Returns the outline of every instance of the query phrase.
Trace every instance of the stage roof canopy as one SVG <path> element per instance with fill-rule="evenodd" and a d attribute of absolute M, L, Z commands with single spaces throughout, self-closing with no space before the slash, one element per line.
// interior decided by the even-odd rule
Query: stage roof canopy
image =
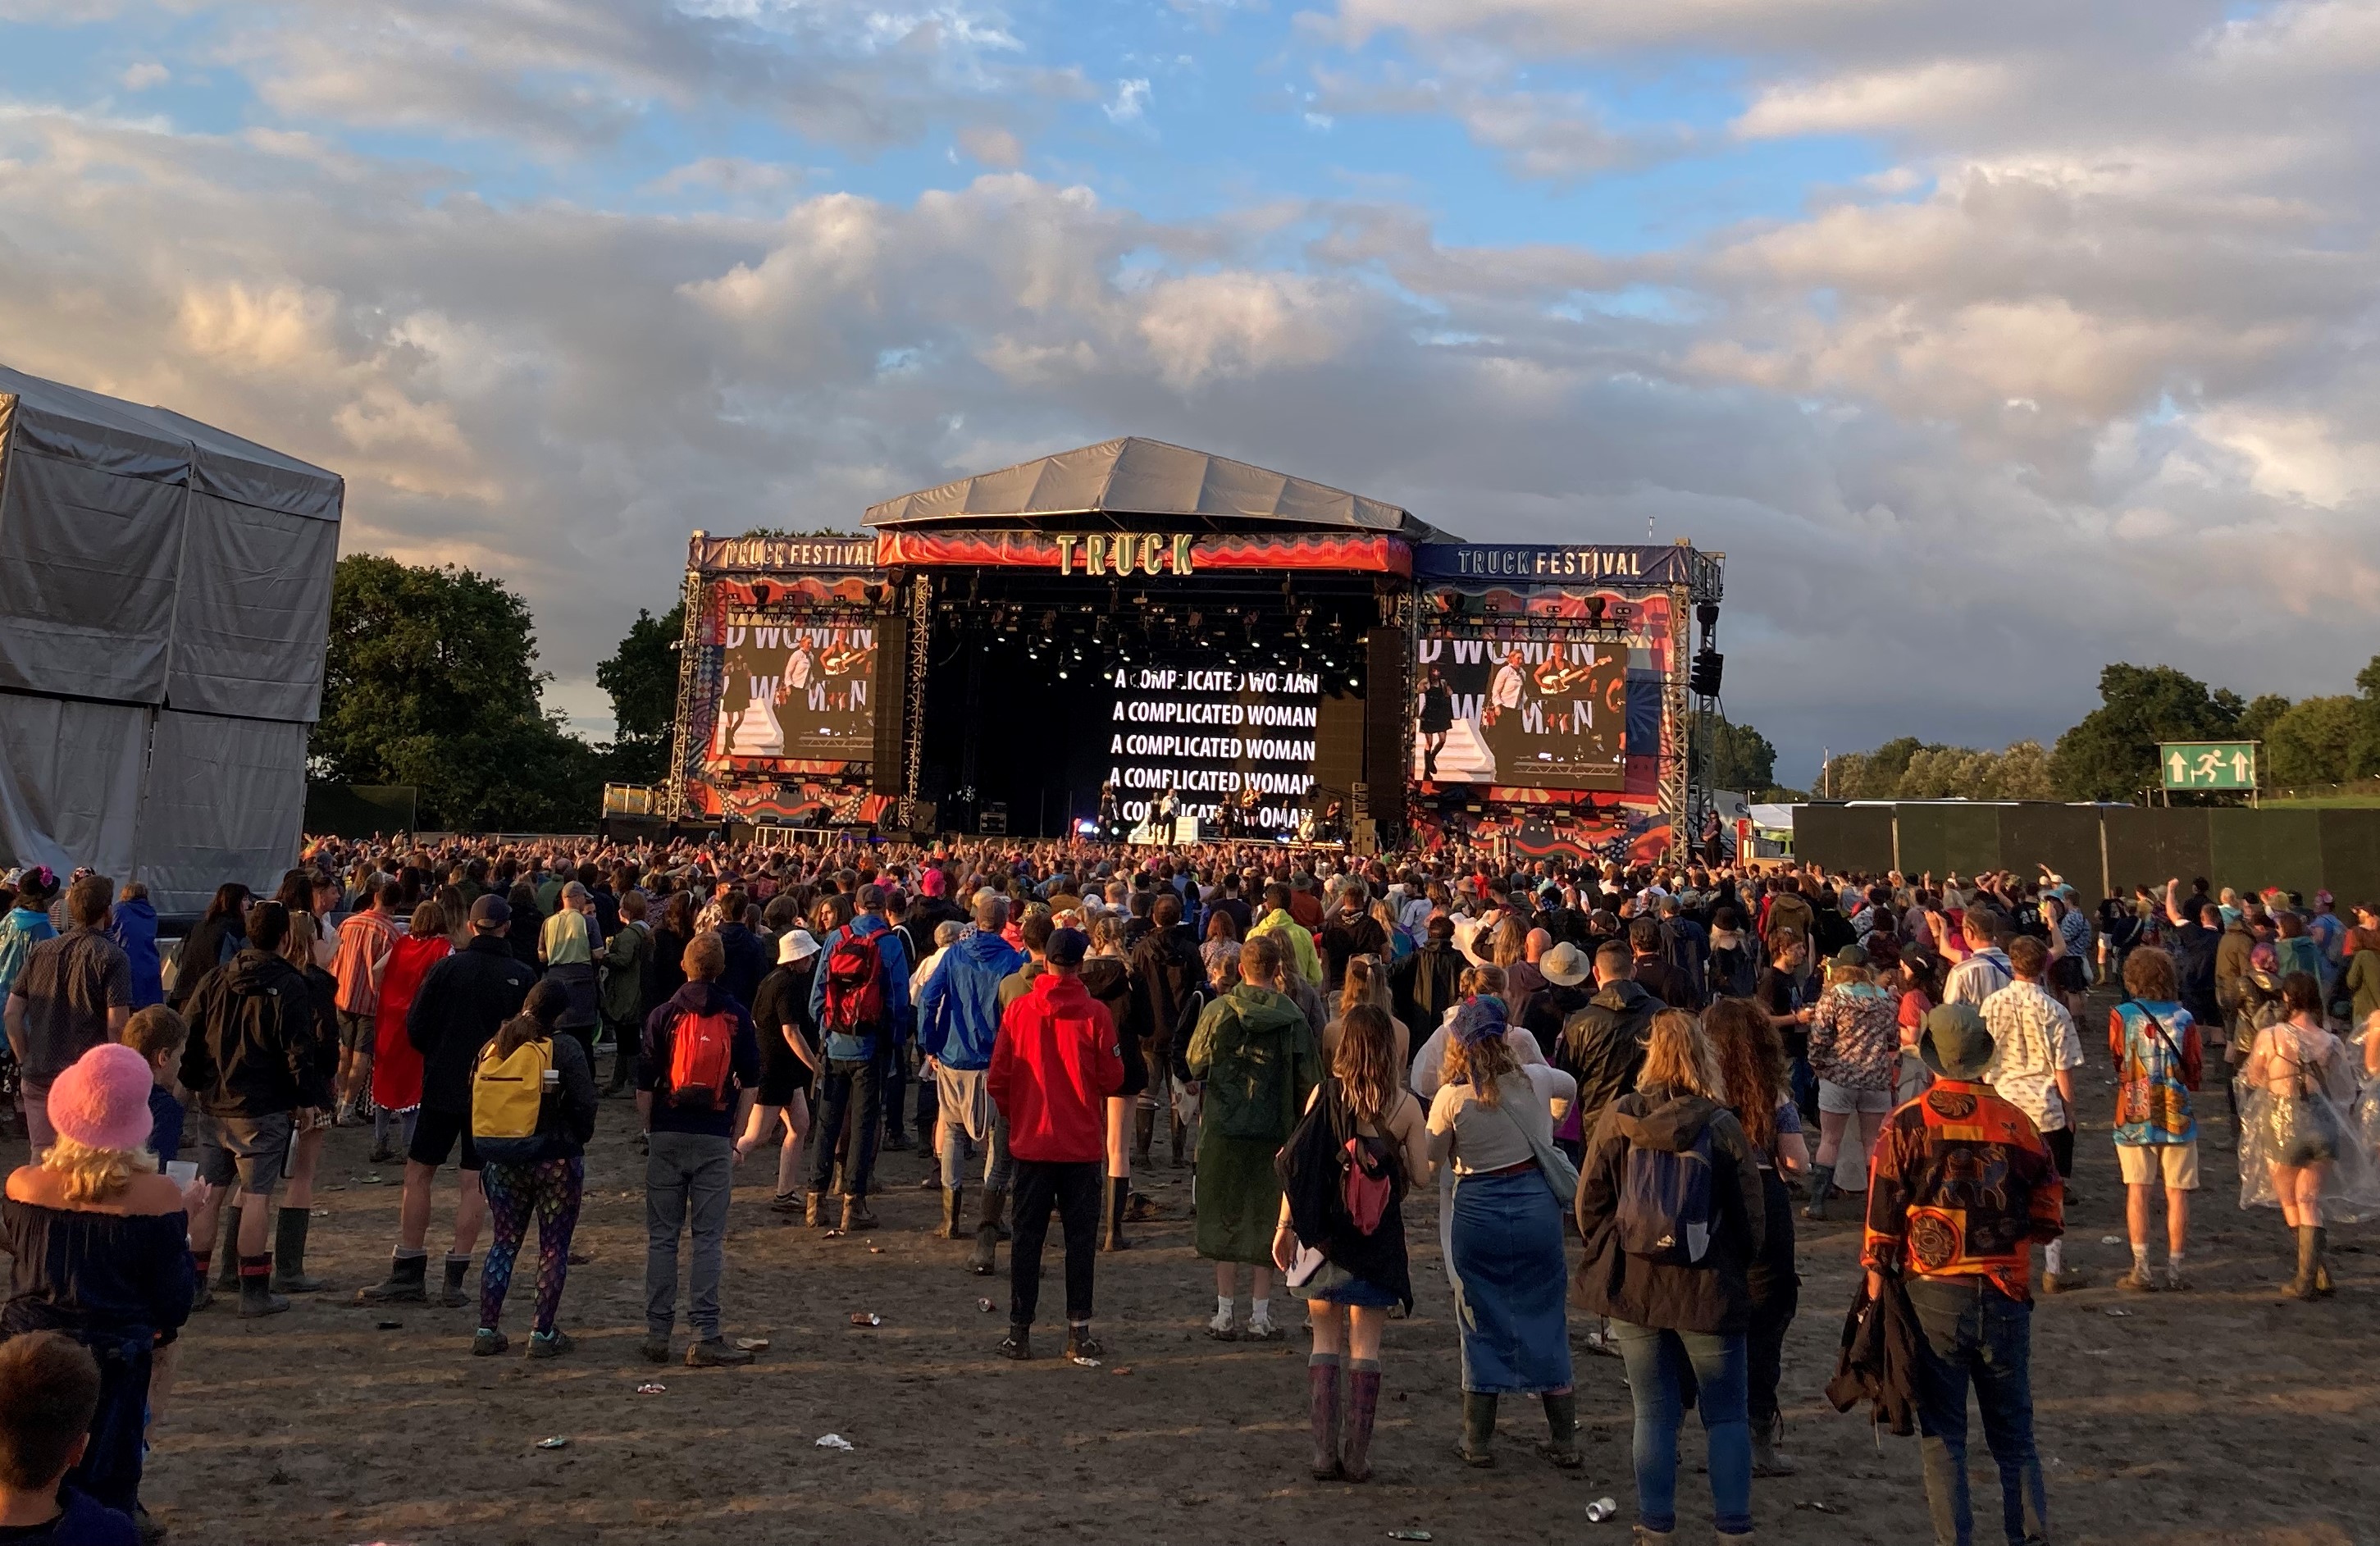
<path fill-rule="evenodd" d="M 1038 525 L 1051 517 L 1147 517 L 1226 528 L 1246 525 L 1367 530 L 1397 535 L 1415 542 L 1444 540 L 1443 535 L 1399 506 L 1231 459 L 1140 437 L 1123 437 L 956 481 L 873 505 L 865 516 L 868 527 L 906 528 L 1014 521 Z"/>

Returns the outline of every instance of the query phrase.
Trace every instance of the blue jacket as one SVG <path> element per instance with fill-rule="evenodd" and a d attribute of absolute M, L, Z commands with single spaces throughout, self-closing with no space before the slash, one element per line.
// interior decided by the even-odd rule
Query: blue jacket
<path fill-rule="evenodd" d="M 110 936 L 129 958 L 131 977 L 131 1008 L 137 1009 L 164 1003 L 160 956 L 157 946 L 157 917 L 152 905 L 145 897 L 115 903 Z"/>
<path fill-rule="evenodd" d="M 863 937 L 883 933 L 879 944 L 880 956 L 886 978 L 884 999 L 892 1020 L 893 1044 L 905 1045 L 915 1029 L 916 1010 L 909 992 L 909 969 L 902 937 L 882 917 L 862 913 L 846 928 L 834 931 L 821 943 L 820 966 L 814 975 L 809 1005 L 813 1024 L 823 1026 L 828 974 L 824 965 L 847 931 L 855 931 Z"/>
<path fill-rule="evenodd" d="M 1002 1016 L 998 986 L 1003 978 L 1021 968 L 1027 957 L 997 934 L 971 929 L 943 953 L 939 966 L 925 986 L 918 1007 L 918 1037 L 922 1052 L 956 1070 L 988 1069 Z"/>

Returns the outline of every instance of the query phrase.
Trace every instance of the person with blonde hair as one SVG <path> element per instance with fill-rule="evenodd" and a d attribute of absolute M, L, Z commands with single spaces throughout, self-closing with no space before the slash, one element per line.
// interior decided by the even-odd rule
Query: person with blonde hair
<path fill-rule="evenodd" d="M 1360 1482 L 1370 1478 L 1368 1452 L 1381 1379 L 1380 1348 L 1389 1310 L 1413 1305 L 1401 1202 L 1408 1187 L 1427 1182 L 1430 1172 L 1427 1122 L 1419 1102 L 1402 1084 L 1402 1063 L 1385 1008 L 1359 1002 L 1341 1019 L 1329 1073 L 1306 1102 L 1309 1114 L 1319 1107 L 1330 1120 L 1297 1131 L 1285 1150 L 1283 1199 L 1272 1254 L 1295 1296 L 1306 1301 L 1313 1343 L 1308 1368 L 1314 1477 Z M 1345 1183 L 1350 1162 L 1374 1187 L 1379 1211 L 1367 1220 L 1349 1211 Z M 1343 1347 L 1348 1375 L 1342 1448 L 1339 1372 Z"/>
<path fill-rule="evenodd" d="M 1856 1118 L 1860 1152 L 1869 1152 L 1889 1110 L 1900 1052 L 1897 996 L 1873 980 L 1863 947 L 1847 944 L 1826 968 L 1826 984 L 1810 1019 L 1808 1057 L 1817 1081 L 1820 1137 L 1806 1217 L 1826 1220 L 1828 1202 L 1852 1189 L 1837 1183 L 1836 1171 L 1846 1134 Z"/>
<path fill-rule="evenodd" d="M 1380 1010 L 1388 1018 L 1392 1030 L 1394 1053 L 1400 1069 L 1409 1065 L 1411 1029 L 1393 1014 L 1388 969 L 1380 956 L 1362 953 L 1349 958 L 1336 1012 L 1322 1028 L 1320 1037 L 1321 1051 L 1326 1061 L 1332 1059 L 1346 1015 L 1356 1006 L 1368 1004 Z"/>
<path fill-rule="evenodd" d="M 138 1495 L 153 1380 L 161 1388 L 170 1376 L 175 1341 L 192 1307 L 194 1282 L 183 1190 L 160 1174 L 150 1148 L 152 1069 L 138 1051 L 111 1041 L 90 1049 L 49 1084 L 45 1114 L 55 1137 L 37 1161 L 9 1174 L 0 1209 L 0 1243 L 12 1261 L 8 1296 L 0 1309 L 0 1340 L 43 1330 L 63 1333 L 90 1350 L 106 1372 L 88 1445 L 67 1480 L 104 1506 L 140 1517 Z"/>
<path fill-rule="evenodd" d="M 1559 1468 L 1577 1468 L 1576 1406 L 1565 1310 L 1560 1190 L 1570 1180 L 1566 1163 L 1552 1148 L 1553 1126 L 1577 1094 L 1574 1078 L 1541 1063 L 1523 1063 L 1509 1040 L 1506 1009 L 1500 998 L 1483 992 L 1456 1010 L 1446 1040 L 1440 1080 L 1427 1117 L 1431 1157 L 1452 1173 L 1448 1269 L 1462 1333 L 1463 1431 L 1455 1455 L 1468 1466 L 1490 1466 L 1499 1399 L 1505 1394 L 1539 1395 L 1548 1436 L 1535 1451 Z"/>
<path fill-rule="evenodd" d="M 1576 1284 L 1586 1307 L 1609 1318 L 1625 1363 L 1634 1412 L 1633 1451 L 1639 1540 L 1670 1541 L 1676 1528 L 1677 1438 L 1690 1379 L 1706 1432 L 1717 1529 L 1721 1540 L 1750 1536 L 1751 1434 L 1747 1410 L 1748 1339 L 1753 1309 L 1748 1270 L 1766 1254 L 1767 1202 L 1753 1149 L 1728 1101 L 1718 1053 L 1695 1016 L 1669 1008 L 1654 1016 L 1635 1090 L 1613 1102 L 1597 1121 L 1582 1168 L 1575 1214 L 1585 1248 Z"/>

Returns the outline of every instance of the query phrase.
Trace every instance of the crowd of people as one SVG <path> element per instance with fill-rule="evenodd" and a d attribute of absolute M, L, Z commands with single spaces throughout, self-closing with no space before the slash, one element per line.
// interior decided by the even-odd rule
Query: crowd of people
<path fill-rule="evenodd" d="M 2075 1157 L 2087 994 L 2107 991 L 2113 1129 L 2138 1292 L 2185 1291 L 2202 1078 L 2223 1070 L 2246 1203 L 2277 1205 L 2293 1235 L 2293 1298 L 2331 1295 L 2325 1225 L 2379 1202 L 2363 1090 L 2380 1079 L 2380 915 L 2171 883 L 2088 903 L 2057 876 L 1871 876 L 1498 858 L 1463 849 L 1379 858 L 1240 845 L 1167 849 L 1009 840 L 791 848 L 319 841 L 267 899 L 228 883 L 178 941 L 164 943 L 141 887 L 38 869 L 9 874 L 0 947 L 9 1082 L 30 1150 L 0 1207 L 12 1278 L 0 1322 L 0 1533 L 55 1542 L 130 1540 L 148 1433 L 170 1413 L 176 1334 L 197 1310 L 262 1320 L 328 1286 L 306 1270 L 315 1174 L 333 1126 L 370 1127 L 375 1163 L 404 1159 L 402 1211 L 385 1276 L 361 1301 L 478 1306 L 471 1357 L 506 1353 L 504 1314 L 519 1253 L 538 1236 L 526 1357 L 557 1358 L 587 1150 L 614 1099 L 645 1165 L 645 1357 L 704 1367 L 750 1363 L 724 1321 L 730 1199 L 739 1165 L 775 1150 L 771 1210 L 820 1231 L 870 1230 L 883 1153 L 920 1149 L 963 1268 L 989 1277 L 1008 1245 L 1007 1358 L 1032 1359 L 1051 1218 L 1062 1236 L 1065 1358 L 1097 1362 L 1096 1267 L 1156 1211 L 1133 1180 L 1163 1163 L 1195 1175 L 1195 1249 L 1214 1265 L 1213 1339 L 1283 1339 L 1274 1286 L 1305 1306 L 1313 1476 L 1367 1479 L 1389 1322 L 1415 1308 L 1404 1208 L 1432 1187 L 1461 1356 L 1460 1464 L 1494 1466 L 1501 1401 L 1536 1397 L 1544 1463 L 1581 1467 L 1574 1346 L 1621 1359 L 1633 1408 L 1636 1538 L 1665 1542 L 1680 1528 L 1678 1431 L 1690 1406 L 1706 1430 L 1712 1516 L 1721 1540 L 1749 1538 L 1754 1478 L 1792 1473 L 1780 1422 L 1781 1347 L 1801 1304 L 1797 1222 L 1861 1221 L 1861 1309 L 1908 1330 L 1908 1358 L 1846 1355 L 1836 1386 L 1914 1410 L 1937 1540 L 1972 1539 L 1966 1459 L 1970 1389 L 2002 1479 L 2008 1540 L 2046 1540 L 2048 1503 L 2031 1425 L 2032 1299 L 2084 1285 L 2060 1238 Z M 431 1220 L 452 1166 L 453 1231 L 431 1276 Z"/>

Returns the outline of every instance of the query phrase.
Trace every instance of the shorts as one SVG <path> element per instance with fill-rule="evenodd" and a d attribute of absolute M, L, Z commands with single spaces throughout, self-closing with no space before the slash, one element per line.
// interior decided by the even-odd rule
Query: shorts
<path fill-rule="evenodd" d="M 2168 1190 L 2194 1190 L 2200 1187 L 2198 1145 L 2194 1138 L 2186 1143 L 2146 1145 L 2118 1143 L 2116 1149 L 2122 1178 L 2127 1186 L 2152 1186 L 2160 1183 Z"/>
<path fill-rule="evenodd" d="M 425 1106 L 419 1111 L 407 1155 L 407 1162 L 434 1167 L 445 1164 L 459 1138 L 460 1147 L 459 1169 L 476 1173 L 482 1167 L 469 1127 L 468 1114 L 431 1111 Z"/>
<path fill-rule="evenodd" d="M 1892 1098 L 1890 1090 L 1857 1089 L 1821 1079 L 1818 1085 L 1818 1109 L 1823 1113 L 1836 1114 L 1884 1114 L 1891 1109 Z"/>
<path fill-rule="evenodd" d="M 199 1176 L 212 1186 L 229 1186 L 236 1181 L 243 1191 L 253 1196 L 270 1196 L 279 1185 L 291 1147 L 295 1113 L 284 1112 L 259 1116 L 212 1115 L 206 1117 L 198 1154 Z"/>
<path fill-rule="evenodd" d="M 808 1090 L 812 1084 L 811 1068 L 779 1037 L 764 1052 L 762 1072 L 755 1102 L 762 1106 L 783 1107 L 790 1105 L 794 1096 Z"/>
<path fill-rule="evenodd" d="M 373 1054 L 376 1043 L 377 1014 L 358 1014 L 341 1010 L 336 1015 L 340 1048 L 344 1051 L 359 1053 L 368 1058 Z"/>
<path fill-rule="evenodd" d="M 2079 956 L 2070 955 L 2058 957 L 2048 963 L 2047 986 L 2056 992 L 2078 994 L 2087 992 L 2088 986 L 2084 960 Z"/>
<path fill-rule="evenodd" d="M 961 1070 L 938 1062 L 934 1075 L 941 1122 L 959 1127 L 972 1142 L 982 1143 L 989 1139 L 997 1115 L 988 1090 L 988 1070 Z"/>
<path fill-rule="evenodd" d="M 2057 1170 L 2061 1178 L 2070 1178 L 2073 1173 L 2075 1140 L 2073 1129 L 2070 1126 L 2042 1131 L 2041 1136 L 2050 1153 Z"/>

